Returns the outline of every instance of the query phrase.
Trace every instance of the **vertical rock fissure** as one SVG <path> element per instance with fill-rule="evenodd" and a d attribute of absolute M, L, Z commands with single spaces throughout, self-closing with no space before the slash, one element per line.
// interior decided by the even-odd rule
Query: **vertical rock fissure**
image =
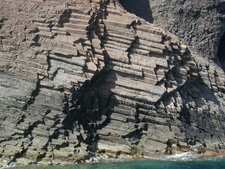
<path fill-rule="evenodd" d="M 39 75 L 37 75 L 37 80 L 35 89 L 32 91 L 30 99 L 26 102 L 22 109 L 24 111 L 26 111 L 30 105 L 34 103 L 35 99 L 38 95 L 40 90 L 40 84 L 41 78 L 40 80 Z"/>
<path fill-rule="evenodd" d="M 133 41 L 131 42 L 130 47 L 126 50 L 129 63 L 130 65 L 131 63 L 131 57 L 132 51 L 133 51 L 136 46 L 137 48 L 137 46 L 139 42 L 139 37 L 137 36 L 135 36 Z"/>

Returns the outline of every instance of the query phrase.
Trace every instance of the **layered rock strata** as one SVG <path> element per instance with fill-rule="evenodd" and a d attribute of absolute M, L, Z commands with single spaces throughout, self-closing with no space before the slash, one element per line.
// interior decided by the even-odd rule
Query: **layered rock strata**
<path fill-rule="evenodd" d="M 189 45 L 191 50 L 201 57 L 212 60 L 216 61 L 219 66 L 225 68 L 224 59 L 222 59 L 225 57 L 224 53 L 221 59 L 218 55 L 219 50 L 219 46 L 221 42 L 224 38 L 225 22 L 225 0 L 213 0 L 215 1 L 207 0 L 203 1 L 187 0 L 173 0 L 169 1 L 165 0 L 138 0 L 140 1 L 132 0 L 119 0 L 127 10 L 132 12 L 165 29 L 170 31 L 179 37 L 181 41 Z"/>
<path fill-rule="evenodd" d="M 93 156 L 104 155 L 121 158 L 141 158 L 187 151 L 193 151 L 201 153 L 211 149 L 219 151 L 223 149 L 224 144 L 224 105 L 225 81 L 223 70 L 213 64 L 200 59 L 196 61 L 186 45 L 182 44 L 174 35 L 136 16 L 125 11 L 117 1 L 100 0 L 84 1 L 7 1 L 1 0 L 0 39 L 0 147 L 1 165 L 13 162 L 17 164 L 69 164 L 86 160 Z"/>

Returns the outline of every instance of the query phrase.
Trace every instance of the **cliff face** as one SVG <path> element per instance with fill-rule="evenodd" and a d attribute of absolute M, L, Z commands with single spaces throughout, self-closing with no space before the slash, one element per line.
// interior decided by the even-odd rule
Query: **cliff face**
<path fill-rule="evenodd" d="M 144 18 L 153 23 L 165 29 L 170 31 L 179 37 L 181 41 L 190 46 L 191 50 L 201 57 L 213 59 L 220 66 L 224 67 L 224 61 L 225 55 L 221 56 L 222 57 L 218 56 L 219 48 L 222 39 L 225 31 L 225 0 L 213 0 L 215 1 L 207 0 L 197 0 L 199 1 L 191 0 L 169 0 L 171 1 L 163 0 L 141 0 L 137 1 L 133 0 L 120 0 L 123 5 L 127 10 L 136 14 L 140 17 Z"/>
<path fill-rule="evenodd" d="M 224 144 L 224 117 L 225 78 L 223 70 L 216 65 L 203 60 L 189 51 L 188 47 L 181 43 L 176 36 L 125 11 L 117 1 L 50 1 L 8 1 L 1 0 L 0 53 L 0 143 L 0 165 L 12 162 L 19 164 L 65 164 L 83 161 L 93 156 L 104 155 L 121 158 L 144 157 L 188 151 L 202 153 L 209 149 L 222 151 Z"/>

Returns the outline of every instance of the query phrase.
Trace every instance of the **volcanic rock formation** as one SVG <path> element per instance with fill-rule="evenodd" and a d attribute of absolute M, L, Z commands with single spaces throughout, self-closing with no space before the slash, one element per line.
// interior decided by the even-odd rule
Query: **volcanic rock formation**
<path fill-rule="evenodd" d="M 181 41 L 189 45 L 192 51 L 197 55 L 206 59 L 212 59 L 220 66 L 225 67 L 223 61 L 225 57 L 225 52 L 222 59 L 218 53 L 220 53 L 219 46 L 224 39 L 225 27 L 225 0 L 203 0 L 205 1 L 200 0 L 196 1 L 196 0 L 140 0 L 119 0 L 126 9 L 130 12 L 134 13 L 139 16 L 173 33 L 178 36 Z"/>
<path fill-rule="evenodd" d="M 202 153 L 207 150 L 222 151 L 225 139 L 224 112 L 225 84 L 224 71 L 213 62 L 209 62 L 196 55 L 192 54 L 186 45 L 180 42 L 176 36 L 126 11 L 117 1 L 103 0 L 66 0 L 28 0 L 13 1 L 7 0 L 0 0 L 0 124 L 0 166 L 14 161 L 17 165 L 32 164 L 66 164 L 84 161 L 93 156 L 104 156 L 123 158 L 141 158 L 187 151 Z"/>

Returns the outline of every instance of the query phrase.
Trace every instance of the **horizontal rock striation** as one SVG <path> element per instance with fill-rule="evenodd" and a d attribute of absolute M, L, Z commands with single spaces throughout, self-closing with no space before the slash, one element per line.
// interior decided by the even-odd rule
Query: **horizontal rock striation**
<path fill-rule="evenodd" d="M 210 149 L 221 151 L 224 145 L 224 120 L 225 76 L 223 70 L 211 63 L 202 60 L 201 65 L 186 47 L 174 35 L 136 16 L 125 11 L 117 1 L 102 0 L 82 1 L 6 1 L 2 0 L 0 24 L 0 156 L 0 166 L 13 162 L 19 165 L 32 164 L 70 164 L 86 160 L 93 156 L 104 155 L 121 158 L 148 157 L 158 155 L 189 151 L 202 153 Z"/>
<path fill-rule="evenodd" d="M 133 0 L 119 0 L 127 10 L 138 15 L 139 16 L 173 33 L 178 36 L 181 41 L 189 45 L 191 50 L 201 57 L 207 59 L 216 61 L 218 65 L 224 68 L 224 64 L 221 60 L 218 55 L 219 49 L 219 45 L 224 36 L 225 20 L 225 11 L 224 13 L 225 5 L 225 0 L 216 0 L 212 1 L 208 0 L 203 1 L 187 0 L 180 1 L 178 0 L 173 0 L 169 1 L 163 0 L 141 0 L 137 1 Z"/>

